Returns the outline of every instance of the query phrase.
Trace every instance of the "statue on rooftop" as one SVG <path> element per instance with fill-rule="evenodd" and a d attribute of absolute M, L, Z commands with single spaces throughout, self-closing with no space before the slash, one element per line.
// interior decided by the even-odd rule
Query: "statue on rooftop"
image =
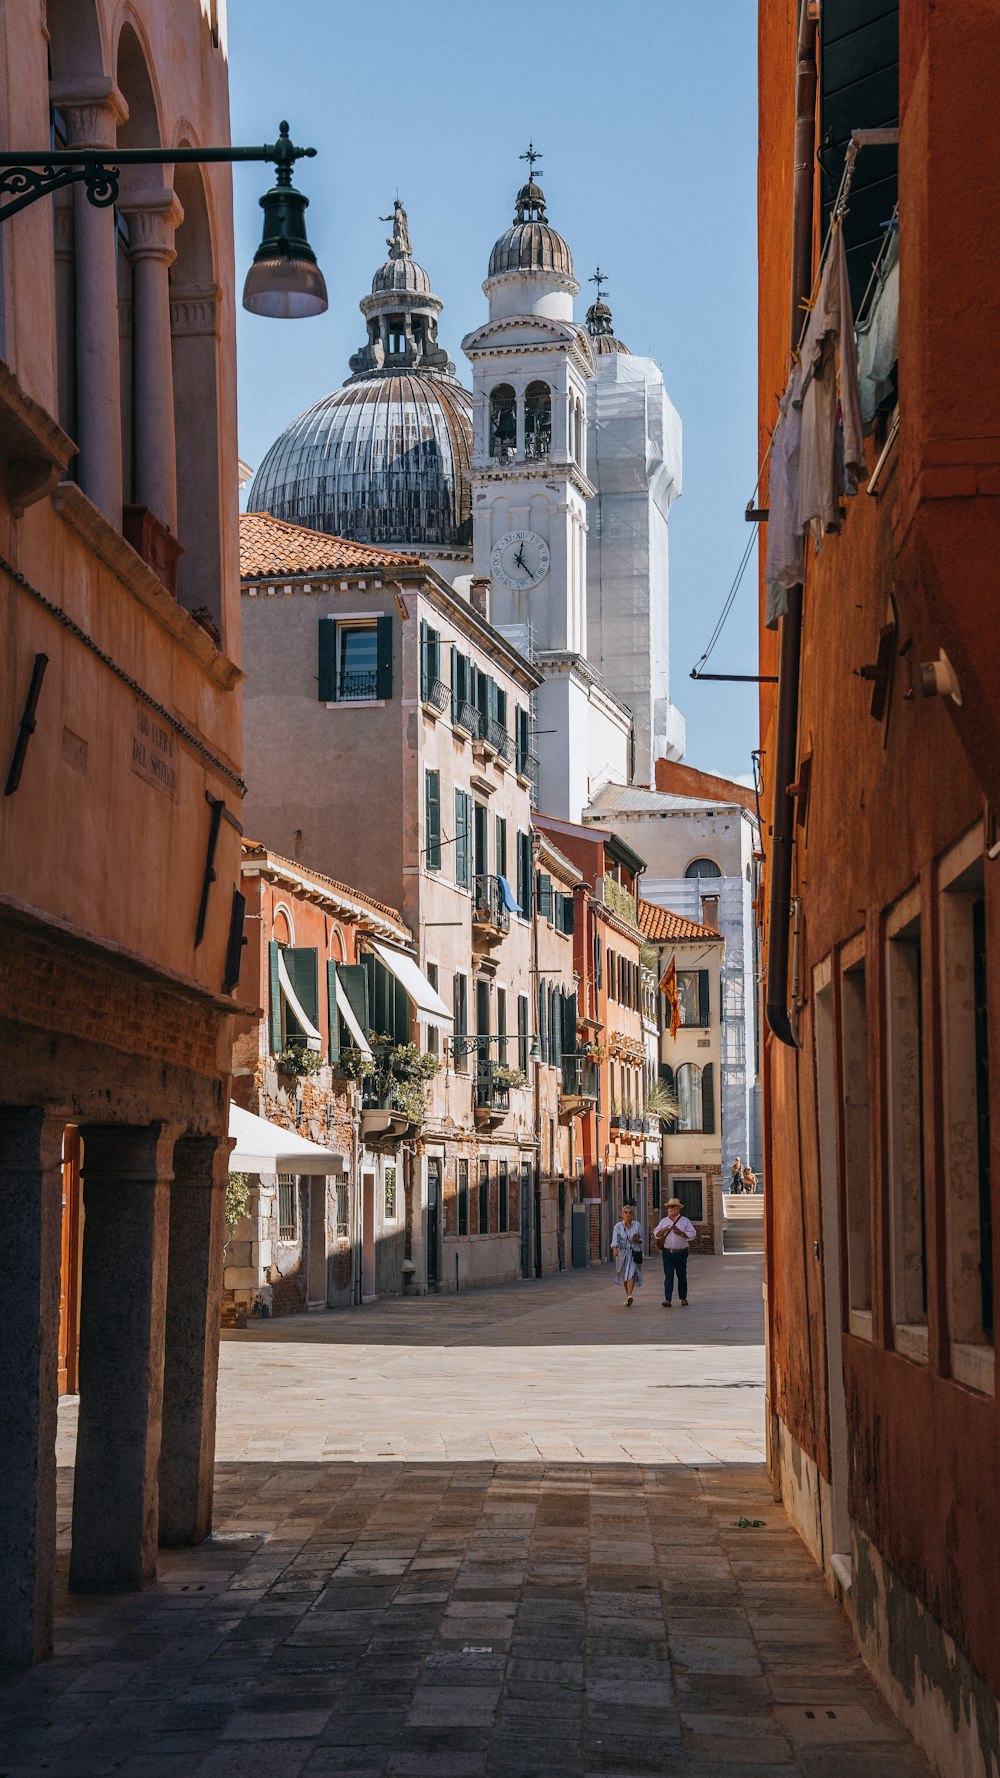
<path fill-rule="evenodd" d="M 413 256 L 406 211 L 397 196 L 394 202 L 394 209 L 391 215 L 378 218 L 384 221 L 391 221 L 393 225 L 393 233 L 386 243 L 389 250 L 389 259 L 397 259 Z"/>

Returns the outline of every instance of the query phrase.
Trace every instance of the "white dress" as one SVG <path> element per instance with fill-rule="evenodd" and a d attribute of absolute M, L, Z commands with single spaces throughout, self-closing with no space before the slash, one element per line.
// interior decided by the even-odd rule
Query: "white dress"
<path fill-rule="evenodd" d="M 637 1284 L 642 1285 L 642 1269 L 643 1255 L 641 1246 L 633 1246 L 633 1238 L 637 1236 L 641 1239 L 641 1227 L 634 1220 L 628 1229 L 621 1219 L 614 1226 L 611 1245 L 617 1252 L 615 1277 L 617 1282 L 623 1284 L 631 1279 L 635 1280 Z"/>

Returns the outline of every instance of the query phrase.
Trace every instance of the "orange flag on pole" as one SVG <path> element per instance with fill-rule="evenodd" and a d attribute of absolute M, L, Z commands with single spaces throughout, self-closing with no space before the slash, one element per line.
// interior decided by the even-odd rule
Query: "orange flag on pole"
<path fill-rule="evenodd" d="M 677 980 L 676 960 L 673 956 L 659 984 L 659 991 L 664 994 L 669 1014 L 669 1025 L 671 1038 L 675 1040 L 682 1023 L 680 999 Z"/>

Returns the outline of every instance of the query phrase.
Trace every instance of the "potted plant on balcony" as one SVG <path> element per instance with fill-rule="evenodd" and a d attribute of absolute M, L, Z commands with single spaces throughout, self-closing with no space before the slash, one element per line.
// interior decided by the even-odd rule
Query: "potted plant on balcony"
<path fill-rule="evenodd" d="M 284 1047 L 275 1057 L 275 1064 L 279 1072 L 292 1076 L 313 1076 L 319 1073 L 324 1065 L 323 1057 L 319 1052 L 309 1049 L 305 1041 L 292 1039 L 288 1041 Z"/>
<path fill-rule="evenodd" d="M 503 1064 L 499 1064 L 494 1068 L 492 1077 L 495 1084 L 502 1087 L 522 1089 L 528 1086 L 527 1077 L 521 1069 Z"/>
<path fill-rule="evenodd" d="M 375 1072 L 376 1064 L 375 1058 L 359 1048 L 353 1047 L 343 1047 L 338 1059 L 333 1065 L 336 1072 L 349 1080 L 361 1082 Z"/>
<path fill-rule="evenodd" d="M 662 1128 L 672 1124 L 678 1115 L 679 1103 L 676 1095 L 663 1080 L 656 1080 L 646 1093 L 644 1108 L 645 1115 L 659 1120 Z"/>
<path fill-rule="evenodd" d="M 619 1129 L 621 1125 L 621 1115 L 619 1106 L 616 1100 L 612 1098 L 610 1110 L 610 1126 L 612 1130 Z"/>

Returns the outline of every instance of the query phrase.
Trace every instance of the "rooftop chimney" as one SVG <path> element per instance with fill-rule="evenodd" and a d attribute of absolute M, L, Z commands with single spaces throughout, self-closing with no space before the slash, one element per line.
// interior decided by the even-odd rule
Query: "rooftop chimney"
<path fill-rule="evenodd" d="M 470 591 L 470 599 L 472 607 L 484 620 L 489 621 L 489 595 L 491 583 L 489 577 L 472 577 Z"/>

